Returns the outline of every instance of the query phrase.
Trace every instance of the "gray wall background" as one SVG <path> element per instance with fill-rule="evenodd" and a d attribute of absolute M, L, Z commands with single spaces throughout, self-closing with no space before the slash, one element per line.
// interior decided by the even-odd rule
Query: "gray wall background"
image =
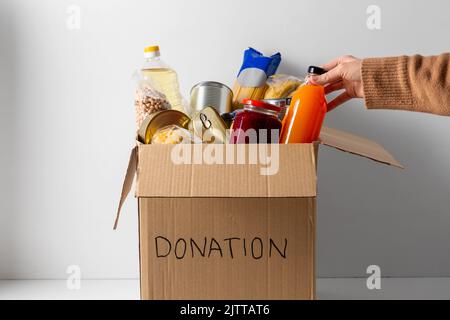
<path fill-rule="evenodd" d="M 0 185 L 0 278 L 64 278 L 67 265 L 79 264 L 84 278 L 136 278 L 138 274 L 137 208 L 133 198 L 126 203 L 119 230 L 114 233 L 111 229 L 121 185 L 133 139 L 134 121 L 132 71 L 141 64 L 143 46 L 155 43 L 161 44 L 163 57 L 178 71 L 184 96 L 192 85 L 201 80 L 215 80 L 232 84 L 241 62 L 242 52 L 249 45 L 268 53 L 280 50 L 284 58 L 280 71 L 302 76 L 307 65 L 322 63 L 337 56 L 349 53 L 359 57 L 410 54 L 436 54 L 449 50 L 448 43 L 450 1 L 384 1 L 380 0 L 316 1 L 262 0 L 242 1 L 161 0 L 143 1 L 105 1 L 1 0 L 0 5 Z M 383 276 L 450 276 L 450 118 L 397 111 L 366 111 L 361 101 L 352 101 L 329 115 L 327 125 L 346 130 L 378 141 L 406 165 L 407 169 L 402 171 L 323 147 L 319 159 L 318 268 L 320 277 L 363 277 L 368 264 L 380 265 Z M 372 3 L 381 7 L 381 30 L 371 31 L 366 28 L 366 8 Z M 66 25 L 68 5 L 81 7 L 81 30 L 69 30 Z"/>

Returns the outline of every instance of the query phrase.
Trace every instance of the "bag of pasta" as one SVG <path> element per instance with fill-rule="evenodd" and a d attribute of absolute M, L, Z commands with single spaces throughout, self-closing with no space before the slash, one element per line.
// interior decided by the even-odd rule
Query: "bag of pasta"
<path fill-rule="evenodd" d="M 264 96 L 264 99 L 282 99 L 290 97 L 303 82 L 298 78 L 290 75 L 282 74 L 276 74 L 269 77 L 267 81 L 267 89 Z"/>
<path fill-rule="evenodd" d="M 238 109 L 243 99 L 248 99 L 259 100 L 264 98 L 264 95 L 267 88 L 266 82 L 268 78 L 275 73 L 281 61 L 281 54 L 277 53 L 269 57 L 265 56 L 253 48 L 250 48 L 246 50 L 245 49 L 243 63 L 239 72 L 233 88 L 233 105 L 234 109 Z"/>

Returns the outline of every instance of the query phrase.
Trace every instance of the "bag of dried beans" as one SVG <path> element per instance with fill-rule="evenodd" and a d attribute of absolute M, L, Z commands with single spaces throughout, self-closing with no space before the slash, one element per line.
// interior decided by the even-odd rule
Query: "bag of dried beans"
<path fill-rule="evenodd" d="M 135 91 L 135 101 L 136 123 L 137 130 L 139 130 L 142 123 L 147 116 L 157 111 L 171 109 L 171 105 L 164 94 L 156 90 L 150 79 L 141 77 L 138 77 L 138 84 Z"/>

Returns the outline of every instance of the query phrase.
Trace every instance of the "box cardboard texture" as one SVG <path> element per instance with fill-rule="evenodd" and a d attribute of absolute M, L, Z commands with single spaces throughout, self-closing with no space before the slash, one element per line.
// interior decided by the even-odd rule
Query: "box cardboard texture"
<path fill-rule="evenodd" d="M 142 299 L 315 299 L 315 250 L 317 177 L 316 170 L 318 143 L 279 145 L 279 167 L 276 175 L 261 175 L 259 164 L 174 164 L 170 157 L 173 145 L 147 145 L 139 144 L 132 150 L 114 227 L 116 228 L 123 203 L 132 187 L 133 181 L 136 174 L 136 195 L 138 199 L 140 254 L 140 282 Z M 403 168 L 391 155 L 375 142 L 331 128 L 323 128 L 319 143 L 397 167 Z M 242 146 L 247 153 L 251 145 Z"/>

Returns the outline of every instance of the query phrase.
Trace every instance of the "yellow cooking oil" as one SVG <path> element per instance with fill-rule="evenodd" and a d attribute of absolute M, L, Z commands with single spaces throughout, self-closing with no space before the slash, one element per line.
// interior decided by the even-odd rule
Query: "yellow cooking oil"
<path fill-rule="evenodd" d="M 145 60 L 144 65 L 141 70 L 142 77 L 149 79 L 156 89 L 165 95 L 171 106 L 171 108 L 185 113 L 182 97 L 180 93 L 179 83 L 177 73 L 164 62 L 160 57 L 160 51 L 158 45 L 144 48 L 144 56 Z"/>
<path fill-rule="evenodd" d="M 173 70 L 169 68 L 156 68 L 152 69 L 142 69 L 141 72 L 142 76 L 151 80 L 152 84 L 156 85 L 155 89 L 164 94 L 169 102 L 172 108 L 179 111 L 184 112 L 181 95 L 180 93 L 177 73 Z"/>

